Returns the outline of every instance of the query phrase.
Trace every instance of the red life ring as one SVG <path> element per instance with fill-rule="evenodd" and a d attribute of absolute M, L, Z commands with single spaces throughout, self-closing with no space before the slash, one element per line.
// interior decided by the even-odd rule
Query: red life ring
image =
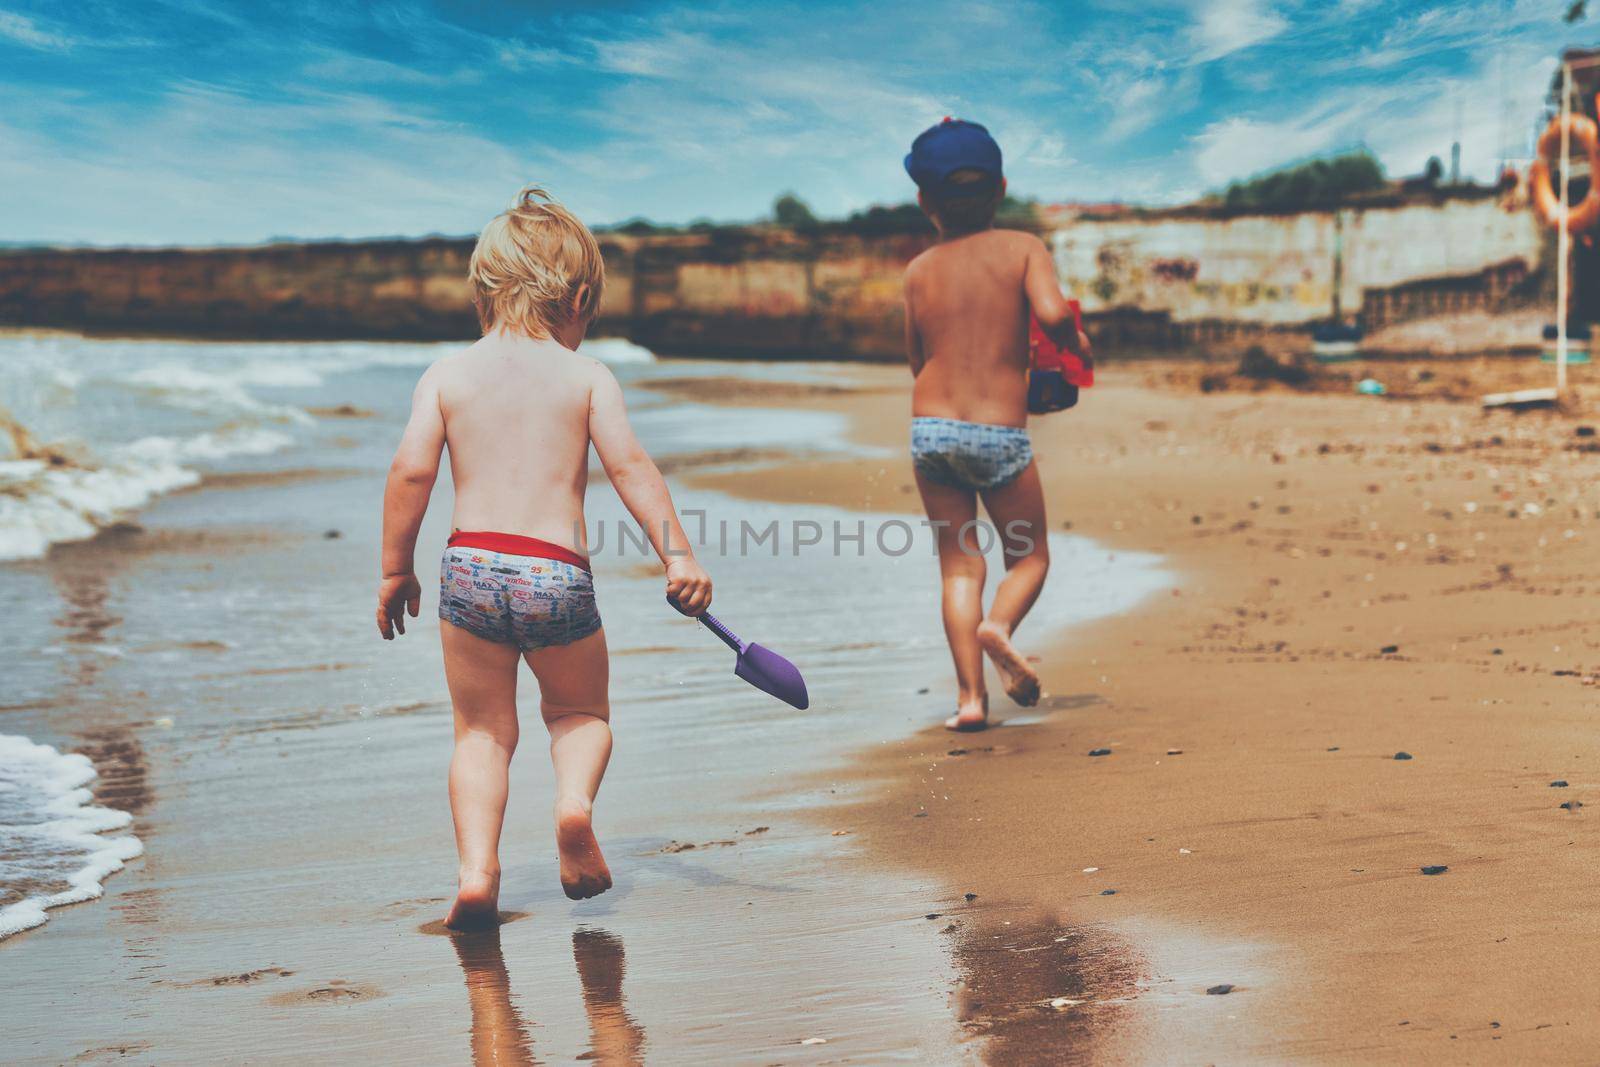
<path fill-rule="evenodd" d="M 1587 155 L 1590 172 L 1590 185 L 1583 201 L 1568 206 L 1567 233 L 1576 233 L 1589 229 L 1600 219 L 1600 134 L 1594 121 L 1582 115 L 1569 115 L 1566 120 L 1571 155 L 1582 153 Z M 1535 159 L 1529 169 L 1530 196 L 1533 209 L 1542 222 L 1551 227 L 1559 226 L 1560 214 L 1559 197 L 1552 187 L 1548 160 L 1559 153 L 1562 133 L 1562 120 L 1557 116 L 1539 137 Z"/>

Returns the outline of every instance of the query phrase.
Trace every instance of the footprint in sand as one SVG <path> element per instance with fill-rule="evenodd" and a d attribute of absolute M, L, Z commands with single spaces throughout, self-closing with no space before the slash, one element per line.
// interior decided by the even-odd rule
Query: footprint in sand
<path fill-rule="evenodd" d="M 310 1003 L 346 1003 L 376 999 L 384 995 L 382 990 L 375 986 L 354 984 L 342 979 L 335 979 L 310 989 L 280 993 L 269 998 L 270 1003 L 283 1006 L 292 1006 Z"/>

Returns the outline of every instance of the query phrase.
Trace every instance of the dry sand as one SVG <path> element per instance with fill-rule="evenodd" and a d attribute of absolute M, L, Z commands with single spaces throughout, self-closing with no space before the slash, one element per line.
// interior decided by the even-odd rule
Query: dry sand
<path fill-rule="evenodd" d="M 852 772 L 874 783 L 856 811 L 826 818 L 853 826 L 882 857 L 941 875 L 953 904 L 941 917 L 966 982 L 959 1008 L 990 1062 L 1588 1060 L 1600 1043 L 1600 911 L 1593 905 L 1600 860 L 1600 751 L 1593 734 L 1600 687 L 1600 452 L 1583 411 L 1486 414 L 1470 403 L 1251 390 L 1201 394 L 1188 367 L 1113 364 L 1078 409 L 1033 423 L 1053 523 L 1117 548 L 1156 551 L 1168 559 L 1176 587 L 1127 617 L 1075 631 L 1048 647 L 1021 630 L 1024 650 L 1042 654 L 1043 715 L 1023 714 L 994 690 L 998 729 L 963 737 L 935 728 L 866 756 Z M 895 448 L 894 458 L 812 465 L 788 474 L 699 474 L 698 480 L 748 495 L 886 510 L 919 508 L 904 452 L 908 391 L 784 398 L 850 413 L 862 440 Z M 1536 361 L 1479 364 L 1486 384 L 1540 375 Z M 1056 570 L 1045 596 L 1072 596 L 1073 575 Z M 949 685 L 949 665 L 930 663 L 930 685 Z"/>

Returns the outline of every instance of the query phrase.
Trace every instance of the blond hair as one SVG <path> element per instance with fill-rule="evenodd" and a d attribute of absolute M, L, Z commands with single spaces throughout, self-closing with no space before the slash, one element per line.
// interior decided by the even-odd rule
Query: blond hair
<path fill-rule="evenodd" d="M 510 328 L 535 338 L 548 337 L 554 328 L 576 319 L 591 320 L 598 310 L 604 284 L 604 263 L 598 243 L 586 226 L 541 187 L 530 184 L 522 189 L 512 207 L 489 222 L 480 235 L 470 260 L 468 278 L 482 329 L 487 333 L 494 329 Z"/>

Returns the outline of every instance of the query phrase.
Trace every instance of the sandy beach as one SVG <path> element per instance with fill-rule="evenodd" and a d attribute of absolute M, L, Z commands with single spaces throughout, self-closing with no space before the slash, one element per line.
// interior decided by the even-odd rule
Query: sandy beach
<path fill-rule="evenodd" d="M 1020 643 L 1039 660 L 1048 696 L 1025 712 L 994 694 L 995 728 L 974 736 L 942 731 L 953 680 L 938 628 L 931 554 L 713 553 L 724 617 L 796 658 L 812 683 L 813 710 L 796 717 L 742 688 L 692 624 L 660 620 L 654 572 L 637 558 L 598 556 L 625 728 L 601 814 L 620 888 L 595 902 L 566 903 L 552 881 L 541 761 L 518 759 L 503 930 L 478 941 L 436 937 L 451 865 L 441 777 L 448 721 L 431 620 L 420 619 L 414 653 L 395 660 L 364 629 L 377 474 L 423 348 L 112 348 L 48 349 L 40 365 L 136 376 L 158 412 L 231 406 L 227 424 L 164 447 L 155 474 L 178 487 L 87 539 L 7 564 L 13 674 L 0 732 L 87 756 L 99 773 L 91 800 L 143 846 L 93 899 L 0 943 L 5 1014 L 19 1062 L 159 1062 L 229 1055 L 271 1063 L 349 1050 L 395 1062 L 524 1062 L 586 1055 L 607 1062 L 1223 1062 L 1580 1059 L 1596 1039 L 1586 901 L 1595 845 L 1583 831 L 1596 677 L 1594 438 L 1581 414 L 1483 414 L 1472 403 L 1258 387 L 1219 364 L 1112 362 L 1078 410 L 1034 422 L 1050 501 L 1055 571 Z M 661 362 L 619 364 L 641 427 L 688 507 L 734 521 L 911 523 L 921 517 L 903 446 L 909 382 L 902 368 Z M 1439 390 L 1537 379 L 1537 360 L 1369 368 Z M 99 444 L 131 473 L 154 450 Z M 592 520 L 619 518 L 597 483 Z"/>
<path fill-rule="evenodd" d="M 1038 656 L 1047 694 L 1042 717 L 998 704 L 998 727 L 973 738 L 933 728 L 870 753 L 842 777 L 867 776 L 874 788 L 846 817 L 883 859 L 939 875 L 951 906 L 942 920 L 964 983 L 956 1010 L 990 1062 L 1362 1062 L 1583 1060 L 1600 1040 L 1591 888 L 1600 846 L 1584 826 L 1592 793 L 1600 620 L 1591 595 L 1600 575 L 1593 424 L 1580 415 L 1484 413 L 1474 404 L 1253 390 L 1200 393 L 1193 365 L 1114 364 L 1077 410 L 1033 422 L 1053 522 L 1118 548 L 1161 552 L 1176 587 L 1127 615 L 1021 645 Z M 916 507 L 906 458 L 819 466 L 764 492 L 873 509 Z M 890 389 L 837 402 L 864 440 L 892 448 L 905 428 L 906 395 Z M 1477 381 L 1536 379 L 1550 368 L 1510 359 L 1469 367 Z M 1075 575 L 1056 565 L 1045 598 L 1071 597 Z M 723 489 L 754 491 L 747 477 L 717 477 Z M 934 686 L 950 683 L 947 663 L 929 663 Z M 1376 372 L 1416 379 L 1415 368 L 1390 364 Z"/>

